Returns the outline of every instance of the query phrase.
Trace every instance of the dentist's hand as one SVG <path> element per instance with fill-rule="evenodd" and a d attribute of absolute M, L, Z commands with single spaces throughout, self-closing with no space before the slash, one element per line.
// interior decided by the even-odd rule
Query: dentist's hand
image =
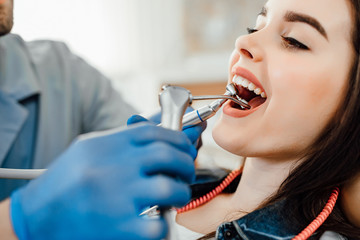
<path fill-rule="evenodd" d="M 166 223 L 163 218 L 155 219 L 148 219 L 138 216 L 145 206 L 157 205 L 161 207 L 172 206 L 181 206 L 187 203 L 190 198 L 190 190 L 187 184 L 193 180 L 195 172 L 193 162 L 197 151 L 184 133 L 169 130 L 142 122 L 122 131 L 102 133 L 75 141 L 56 161 L 45 174 L 12 194 L 10 209 L 13 226 L 19 239 L 41 240 L 56 239 L 160 239 L 165 237 L 167 232 Z"/>
<path fill-rule="evenodd" d="M 183 132 L 187 135 L 189 139 L 198 150 L 202 145 L 201 135 L 204 130 L 205 130 L 207 126 L 207 122 L 203 122 L 199 124 L 192 126 L 186 126 L 183 128 Z M 127 122 L 128 126 L 136 123 L 149 121 L 155 124 L 159 124 L 161 121 L 161 113 L 159 113 L 152 116 L 148 119 L 145 118 L 139 115 L 134 115 L 129 118 Z M 189 107 L 186 109 L 186 113 L 193 111 L 193 108 Z"/>

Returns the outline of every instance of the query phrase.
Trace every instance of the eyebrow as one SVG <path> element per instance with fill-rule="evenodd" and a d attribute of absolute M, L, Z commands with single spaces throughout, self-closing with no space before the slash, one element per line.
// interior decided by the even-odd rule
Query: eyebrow
<path fill-rule="evenodd" d="M 304 23 L 309 25 L 315 29 L 327 40 L 328 40 L 328 36 L 327 33 L 324 28 L 320 23 L 319 21 L 312 17 L 308 15 L 303 14 L 294 12 L 292 11 L 288 11 L 285 15 L 284 19 L 288 22 L 299 22 Z M 261 11 L 261 12 L 257 15 L 266 17 L 267 15 L 267 8 L 265 7 L 263 7 Z"/>
<path fill-rule="evenodd" d="M 285 18 L 284 16 L 285 21 L 292 22 L 300 22 L 305 23 L 311 26 L 317 30 L 322 36 L 328 40 L 328 37 L 326 32 L 324 28 L 319 22 L 319 21 L 312 17 L 307 15 L 293 12 L 290 11 L 286 13 Z"/>

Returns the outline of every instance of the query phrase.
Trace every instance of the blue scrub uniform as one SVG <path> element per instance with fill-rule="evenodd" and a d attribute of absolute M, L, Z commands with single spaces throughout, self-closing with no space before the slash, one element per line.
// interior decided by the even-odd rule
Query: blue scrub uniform
<path fill-rule="evenodd" d="M 121 98 L 118 92 L 114 90 L 109 80 L 79 57 L 71 53 L 64 43 L 52 41 L 42 41 L 26 42 L 16 35 L 10 34 L 0 38 L 0 166 L 10 168 L 46 168 L 78 135 L 89 132 L 108 129 L 124 125 L 129 116 L 137 112 Z M 15 189 L 25 184 L 26 180 L 16 180 L 0 179 L 0 199 L 6 198 Z"/>

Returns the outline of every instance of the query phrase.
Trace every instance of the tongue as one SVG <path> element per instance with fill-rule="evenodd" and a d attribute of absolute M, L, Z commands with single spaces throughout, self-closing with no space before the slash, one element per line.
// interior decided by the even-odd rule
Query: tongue
<path fill-rule="evenodd" d="M 266 100 L 266 99 L 261 97 L 261 96 L 256 95 L 253 91 L 249 91 L 248 89 L 241 86 L 237 86 L 237 93 L 240 97 L 248 102 L 251 107 L 251 109 L 255 108 L 259 106 L 265 102 Z"/>
<path fill-rule="evenodd" d="M 253 91 L 249 91 L 248 89 L 242 87 L 238 87 L 238 95 L 243 99 L 247 101 L 249 101 L 257 96 Z"/>
<path fill-rule="evenodd" d="M 252 109 L 259 106 L 265 102 L 266 100 L 267 99 L 260 97 L 262 96 L 258 96 L 254 98 L 249 101 L 249 105 L 251 106 L 251 110 Z"/>

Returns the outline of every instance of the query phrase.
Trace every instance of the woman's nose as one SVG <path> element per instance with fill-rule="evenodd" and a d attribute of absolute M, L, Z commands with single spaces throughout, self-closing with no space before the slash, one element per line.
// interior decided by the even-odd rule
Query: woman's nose
<path fill-rule="evenodd" d="M 258 43 L 255 34 L 257 33 L 255 33 L 243 36 L 237 38 L 235 45 L 236 50 L 239 54 L 241 58 L 245 58 L 250 60 L 254 62 L 258 62 L 263 60 L 263 53 Z"/>

